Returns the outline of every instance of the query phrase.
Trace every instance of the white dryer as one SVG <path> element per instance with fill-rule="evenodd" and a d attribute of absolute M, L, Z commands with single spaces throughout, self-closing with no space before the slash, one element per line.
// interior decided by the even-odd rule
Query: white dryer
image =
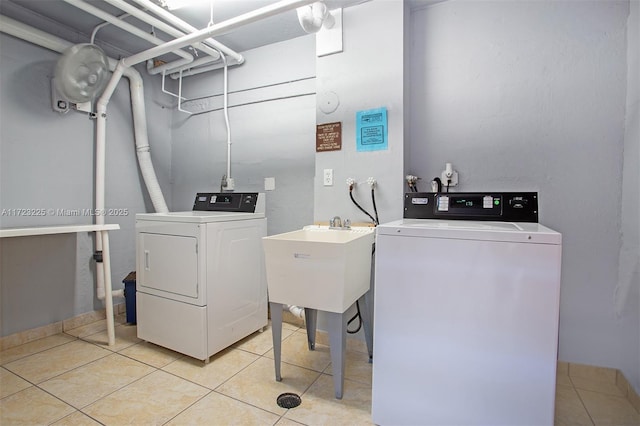
<path fill-rule="evenodd" d="M 148 214 L 136 214 L 136 276 L 137 332 L 139 338 L 205 361 L 214 354 L 267 325 L 267 290 L 261 241 L 266 235 L 266 225 L 264 193 L 198 193 L 192 211 Z"/>
<path fill-rule="evenodd" d="M 405 196 L 405 219 L 377 226 L 376 246 L 372 415 L 374 423 L 383 425 L 553 425 L 556 377 L 561 261 L 561 234 L 537 223 L 537 193 L 493 193 L 453 194 L 410 193 Z"/>

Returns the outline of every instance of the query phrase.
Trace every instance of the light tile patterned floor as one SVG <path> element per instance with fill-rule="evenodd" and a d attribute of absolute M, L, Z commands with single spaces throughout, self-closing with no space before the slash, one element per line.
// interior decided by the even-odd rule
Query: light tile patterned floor
<path fill-rule="evenodd" d="M 347 354 L 344 399 L 334 400 L 329 349 L 319 338 L 316 351 L 308 351 L 304 329 L 284 324 L 282 355 L 282 383 L 274 380 L 271 330 L 254 334 L 216 355 L 206 364 L 177 353 L 137 339 L 135 326 L 122 324 L 122 318 L 116 329 L 117 344 L 111 348 L 107 347 L 104 321 L 48 337 L 0 352 L 0 421 L 2 425 L 163 425 L 350 425 L 371 424 L 371 367 L 362 346 L 350 345 Z M 564 365 L 558 372 L 556 406 L 556 425 L 640 425 L 640 415 L 615 385 L 615 379 L 589 369 Z M 276 405 L 276 397 L 282 392 L 295 392 L 302 396 L 302 406 L 287 410 Z"/>

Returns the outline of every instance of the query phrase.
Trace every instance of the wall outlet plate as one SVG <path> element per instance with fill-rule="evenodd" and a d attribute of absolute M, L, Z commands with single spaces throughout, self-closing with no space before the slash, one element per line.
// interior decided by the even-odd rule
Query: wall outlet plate
<path fill-rule="evenodd" d="M 264 187 L 265 191 L 271 191 L 275 190 L 275 177 L 267 177 L 265 178 L 264 179 Z"/>
<path fill-rule="evenodd" d="M 324 169 L 323 174 L 323 185 L 326 186 L 332 186 L 333 184 L 333 169 Z"/>

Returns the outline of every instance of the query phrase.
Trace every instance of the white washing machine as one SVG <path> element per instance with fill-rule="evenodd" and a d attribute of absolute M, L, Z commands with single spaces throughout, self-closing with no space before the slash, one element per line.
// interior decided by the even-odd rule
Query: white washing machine
<path fill-rule="evenodd" d="M 383 425 L 553 425 L 555 396 L 561 263 L 561 234 L 537 223 L 537 193 L 485 193 L 455 194 L 410 193 L 405 196 L 405 219 L 378 226 L 376 240 L 372 414 L 374 423 Z"/>
<path fill-rule="evenodd" d="M 267 291 L 261 238 L 266 236 L 266 225 L 264 193 L 198 193 L 192 211 L 136 215 L 136 276 L 137 332 L 139 338 L 205 361 L 212 355 L 267 325 Z"/>

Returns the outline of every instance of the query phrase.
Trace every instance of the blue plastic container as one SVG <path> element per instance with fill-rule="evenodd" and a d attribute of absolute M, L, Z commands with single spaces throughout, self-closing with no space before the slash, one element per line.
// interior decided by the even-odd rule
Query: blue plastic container
<path fill-rule="evenodd" d="M 124 290 L 126 313 L 126 319 L 127 323 L 133 324 L 137 324 L 136 313 L 136 273 L 135 271 L 128 274 L 127 276 L 123 281 L 125 286 Z"/>

